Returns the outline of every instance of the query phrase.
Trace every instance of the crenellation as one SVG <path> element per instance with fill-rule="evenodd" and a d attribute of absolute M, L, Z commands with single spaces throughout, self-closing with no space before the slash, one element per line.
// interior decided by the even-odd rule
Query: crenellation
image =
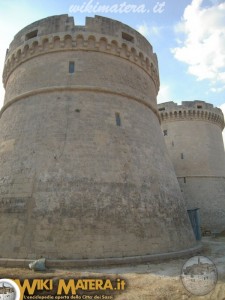
<path fill-rule="evenodd" d="M 160 82 L 159 81 L 158 68 L 155 62 L 155 56 L 149 57 L 143 54 L 143 53 L 139 48 L 134 45 L 127 45 L 124 41 L 112 39 L 108 36 L 103 36 L 99 34 L 92 35 L 88 32 L 82 33 L 81 32 L 74 36 L 65 32 L 56 35 L 45 35 L 37 37 L 27 41 L 13 52 L 7 56 L 3 73 L 3 82 L 5 86 L 9 76 L 15 68 L 23 62 L 24 62 L 32 56 L 41 55 L 53 51 L 65 50 L 69 48 L 75 51 L 86 48 L 88 50 L 93 50 L 93 43 L 95 51 L 106 52 L 113 55 L 119 56 L 122 58 L 128 59 L 134 63 L 137 64 L 147 72 L 154 82 L 154 83 L 158 91 Z M 104 40 L 105 46 L 101 45 Z"/>
<path fill-rule="evenodd" d="M 182 101 L 181 106 L 171 101 L 169 102 L 158 104 L 158 109 L 162 122 L 168 122 L 176 120 L 176 121 L 189 120 L 197 120 L 201 121 L 202 120 L 210 122 L 215 124 L 219 126 L 223 130 L 225 125 L 224 121 L 224 117 L 222 112 L 220 108 L 215 107 L 211 104 L 203 101 L 196 100 L 194 101 Z"/>
<path fill-rule="evenodd" d="M 106 35 L 117 39 L 126 43 L 131 46 L 134 44 L 143 51 L 149 56 L 153 55 L 152 47 L 145 37 L 144 37 L 138 32 L 132 28 L 118 21 L 107 18 L 106 17 L 96 16 L 94 18 L 90 17 L 86 17 L 86 22 L 84 26 L 75 25 L 73 17 L 69 17 L 68 15 L 60 15 L 43 19 L 39 21 L 35 22 L 28 26 L 23 29 L 16 34 L 13 41 L 11 42 L 7 56 L 17 48 L 21 46 L 25 42 L 28 40 L 33 40 L 42 36 L 47 35 L 53 35 L 57 33 L 66 33 L 73 35 L 79 33 L 92 32 L 96 34 Z M 123 33 L 133 38 L 132 41 L 123 37 Z M 36 32 L 33 36 L 31 35 Z"/>
<path fill-rule="evenodd" d="M 163 110 L 182 110 L 193 109 L 197 110 L 200 109 L 216 111 L 222 115 L 222 111 L 219 108 L 215 107 L 211 104 L 201 100 L 195 100 L 193 101 L 182 101 L 182 103 L 180 105 L 172 101 L 167 102 L 158 104 L 158 109 L 161 110 L 164 108 L 166 108 Z"/>
<path fill-rule="evenodd" d="M 27 39 L 27 35 L 32 32 L 37 31 L 37 35 L 31 39 L 31 40 L 35 39 L 35 37 L 38 37 L 45 35 L 54 34 L 52 33 L 71 31 L 74 27 L 74 21 L 73 17 L 68 17 L 68 15 L 58 15 L 60 16 L 55 16 L 46 18 L 39 21 L 34 22 L 24 28 L 15 35 L 14 39 L 11 43 L 9 47 L 9 52 L 13 51 L 18 47 L 22 45 Z"/>

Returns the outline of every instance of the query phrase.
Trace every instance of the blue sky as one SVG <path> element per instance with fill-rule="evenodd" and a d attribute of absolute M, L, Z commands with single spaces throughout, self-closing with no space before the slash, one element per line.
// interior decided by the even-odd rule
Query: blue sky
<path fill-rule="evenodd" d="M 125 1 L 121 0 L 72 0 L 56 1 L 51 0 L 45 1 L 41 0 L 35 1 L 21 0 L 23 1 L 5 0 L 1 0 L 0 5 L 0 26 L 1 30 L 0 57 L 0 69 L 3 70 L 5 52 L 14 35 L 21 29 L 30 23 L 42 18 L 52 15 L 59 14 L 68 14 L 74 17 L 76 25 L 81 25 L 85 23 L 85 17 L 97 14 L 118 20 L 134 28 L 142 33 L 149 40 L 158 56 L 161 86 L 158 98 L 158 102 L 174 101 L 179 103 L 186 100 L 203 100 L 211 103 L 225 110 L 225 1 L 215 0 L 180 0 L 176 2 L 169 0 L 129 0 Z M 98 6 L 101 5 L 120 5 L 124 2 L 144 7 L 149 12 L 141 13 L 126 12 L 118 13 L 71 12 L 71 6 L 76 5 L 84 8 L 91 1 L 92 5 Z M 4 92 L 2 85 L 0 88 L 0 108 L 3 104 Z"/>

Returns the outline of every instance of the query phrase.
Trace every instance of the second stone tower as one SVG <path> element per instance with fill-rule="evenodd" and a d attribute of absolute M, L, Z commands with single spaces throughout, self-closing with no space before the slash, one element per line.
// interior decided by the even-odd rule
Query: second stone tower
<path fill-rule="evenodd" d="M 200 208 L 201 223 L 203 232 L 220 232 L 225 230 L 225 157 L 224 146 L 222 136 L 222 131 L 224 128 L 224 117 L 222 111 L 211 104 L 201 101 L 183 101 L 181 105 L 171 102 L 163 103 L 158 105 L 159 110 L 161 117 L 164 136 L 168 150 L 174 166 L 177 177 L 187 205 L 188 209 Z"/>

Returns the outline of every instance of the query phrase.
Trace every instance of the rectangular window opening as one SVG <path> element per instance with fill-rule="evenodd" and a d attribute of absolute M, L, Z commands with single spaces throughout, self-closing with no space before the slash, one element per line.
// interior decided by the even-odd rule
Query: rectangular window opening
<path fill-rule="evenodd" d="M 199 109 L 202 109 L 202 106 L 201 105 L 197 105 L 198 110 Z"/>
<path fill-rule="evenodd" d="M 185 154 L 181 153 L 181 159 L 184 159 L 184 155 Z"/>
<path fill-rule="evenodd" d="M 186 183 L 186 177 L 184 177 L 184 183 Z"/>
<path fill-rule="evenodd" d="M 163 130 L 164 137 L 165 136 L 169 135 L 168 134 L 168 130 Z"/>
<path fill-rule="evenodd" d="M 165 110 L 164 106 L 163 108 L 159 108 L 159 111 L 165 111 Z"/>
<path fill-rule="evenodd" d="M 120 115 L 117 111 L 115 114 L 116 122 L 117 127 L 118 126 L 121 126 L 121 120 Z"/>
<path fill-rule="evenodd" d="M 75 63 L 71 61 L 69 63 L 69 73 L 71 74 L 75 72 Z"/>
<path fill-rule="evenodd" d="M 123 39 L 133 43 L 134 41 L 134 37 L 128 34 L 129 33 L 122 32 L 122 37 Z"/>
<path fill-rule="evenodd" d="M 26 40 L 33 39 L 31 38 L 37 37 L 38 30 L 35 30 L 26 34 L 25 39 Z"/>

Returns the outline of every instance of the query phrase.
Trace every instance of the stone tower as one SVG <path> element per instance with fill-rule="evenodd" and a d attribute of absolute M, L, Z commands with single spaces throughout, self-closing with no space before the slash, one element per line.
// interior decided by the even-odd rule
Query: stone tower
<path fill-rule="evenodd" d="M 87 263 L 86 259 L 97 264 L 104 260 L 121 262 L 121 258 L 133 257 L 134 260 L 144 256 L 150 260 L 152 254 L 163 254 L 169 252 L 173 255 L 192 249 L 196 244 L 173 167 L 168 155 L 161 131 L 156 101 L 159 85 L 157 58 L 147 40 L 133 29 L 117 21 L 101 17 L 87 18 L 85 26 L 75 26 L 73 18 L 66 15 L 59 15 L 40 20 L 24 28 L 16 35 L 7 52 L 3 77 L 6 93 L 0 121 L 0 226 L 1 230 L 0 241 L 2 258 L 36 258 L 41 256 L 55 260 L 71 260 Z"/>
<path fill-rule="evenodd" d="M 167 147 L 174 166 L 177 177 L 186 202 L 187 208 L 191 209 L 196 207 L 200 208 L 200 214 L 203 231 L 219 232 L 225 230 L 225 156 L 222 135 L 222 131 L 224 127 L 224 119 L 222 111 L 211 104 L 201 101 L 185 101 L 180 105 L 170 102 L 159 104 L 158 107 L 162 122 L 161 126 L 163 131 Z"/>

